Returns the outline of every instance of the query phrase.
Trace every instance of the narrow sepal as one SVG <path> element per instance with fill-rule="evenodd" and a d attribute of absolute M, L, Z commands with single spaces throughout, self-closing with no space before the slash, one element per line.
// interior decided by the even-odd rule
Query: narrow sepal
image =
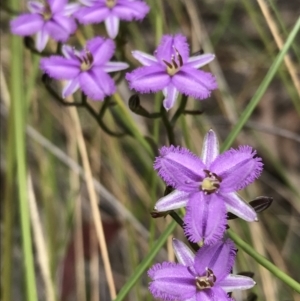
<path fill-rule="evenodd" d="M 179 240 L 174 238 L 173 239 L 172 241 L 174 252 L 179 263 L 183 264 L 185 266 L 193 266 L 194 264 L 195 254 L 190 250 L 188 246 Z"/>
<path fill-rule="evenodd" d="M 256 283 L 255 282 L 252 278 L 244 276 L 238 275 L 228 275 L 227 277 L 218 283 L 226 292 L 231 292 L 235 290 L 243 290 L 252 288 Z"/>

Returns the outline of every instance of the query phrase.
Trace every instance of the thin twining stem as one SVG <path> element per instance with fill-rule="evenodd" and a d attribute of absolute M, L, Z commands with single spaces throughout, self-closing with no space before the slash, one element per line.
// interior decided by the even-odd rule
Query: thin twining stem
<path fill-rule="evenodd" d="M 56 101 L 65 106 L 76 107 L 84 107 L 95 120 L 103 131 L 109 135 L 115 137 L 122 137 L 129 134 L 128 132 L 118 133 L 116 133 L 109 129 L 104 123 L 102 118 L 104 115 L 106 107 L 105 106 L 104 110 L 100 110 L 100 111 L 99 115 L 87 101 L 87 97 L 82 93 L 80 102 L 70 102 L 66 101 L 59 96 L 57 92 L 53 89 L 49 82 L 49 78 L 48 76 L 44 74 L 42 79 L 45 86 L 47 90 L 53 97 Z"/>

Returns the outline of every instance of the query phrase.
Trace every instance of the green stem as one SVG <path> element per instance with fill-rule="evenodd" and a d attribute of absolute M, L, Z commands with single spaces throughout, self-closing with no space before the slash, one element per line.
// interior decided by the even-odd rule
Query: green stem
<path fill-rule="evenodd" d="M 162 121 L 166 129 L 169 142 L 170 145 L 176 145 L 175 137 L 174 133 L 173 128 L 168 118 L 168 117 L 167 113 L 165 109 L 162 104 L 161 109 L 161 113 Z"/>
<path fill-rule="evenodd" d="M 36 301 L 37 299 L 33 256 L 32 243 L 30 224 L 30 219 L 27 196 L 26 166 L 25 131 L 24 110 L 25 106 L 24 102 L 23 83 L 23 76 L 22 47 L 21 38 L 16 36 L 12 36 L 12 55 L 11 70 L 12 74 L 11 87 L 11 95 L 13 112 L 14 126 L 15 134 L 14 132 L 17 168 L 17 176 L 19 199 L 19 209 L 22 240 L 24 267 L 26 287 L 26 300 L 31 301 Z M 18 1 L 14 0 L 12 3 L 14 8 L 18 7 Z"/>
<path fill-rule="evenodd" d="M 172 221 L 167 227 L 158 240 L 156 241 L 146 257 L 143 260 L 137 268 L 133 274 L 122 288 L 118 294 L 118 295 L 114 301 L 119 301 L 123 300 L 130 290 L 140 278 L 144 272 L 149 266 L 156 255 L 160 250 L 163 246 L 169 236 L 174 230 L 176 226 L 177 225 L 175 221 Z"/>
<path fill-rule="evenodd" d="M 181 101 L 179 106 L 177 110 L 171 120 L 171 123 L 174 128 L 176 122 L 180 116 L 184 113 L 186 106 L 188 97 L 186 95 L 182 95 Z"/>
<path fill-rule="evenodd" d="M 231 230 L 229 229 L 227 232 L 229 236 L 235 243 L 238 247 L 239 247 L 254 259 L 261 265 L 268 269 L 271 273 L 284 282 L 293 289 L 297 292 L 300 293 L 300 283 L 299 283 L 279 269 L 276 266 L 263 256 L 258 253 L 248 244 L 244 241 L 236 234 Z"/>
<path fill-rule="evenodd" d="M 6 162 L 7 160 L 6 177 L 5 186 L 4 203 L 3 207 L 4 211 L 4 239 L 2 247 L 3 265 L 3 273 L 1 278 L 2 300 L 5 301 L 9 301 L 12 299 L 11 295 L 12 273 L 12 252 L 13 223 L 15 212 L 15 206 L 14 201 L 15 197 L 13 188 L 15 172 L 14 173 L 15 163 L 15 154 L 14 139 L 13 135 L 14 131 L 12 114 L 10 114 L 9 119 L 8 138 L 6 150 Z"/>
<path fill-rule="evenodd" d="M 298 32 L 300 28 L 300 19 L 299 17 L 295 25 L 287 39 L 287 40 L 282 49 L 277 56 L 274 62 L 267 73 L 261 84 L 256 91 L 250 102 L 246 108 L 243 112 L 240 118 L 223 144 L 221 150 L 222 151 L 229 148 L 229 147 L 233 142 L 249 118 L 261 99 L 269 85 L 276 73 L 286 54 Z"/>

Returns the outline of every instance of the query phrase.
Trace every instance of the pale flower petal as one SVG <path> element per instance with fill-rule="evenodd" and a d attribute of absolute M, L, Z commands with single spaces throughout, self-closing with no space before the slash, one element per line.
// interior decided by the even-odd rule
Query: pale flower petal
<path fill-rule="evenodd" d="M 118 35 L 119 28 L 119 24 L 120 20 L 118 17 L 111 15 L 109 15 L 105 20 L 105 24 L 106 30 L 110 38 L 113 39 Z"/>

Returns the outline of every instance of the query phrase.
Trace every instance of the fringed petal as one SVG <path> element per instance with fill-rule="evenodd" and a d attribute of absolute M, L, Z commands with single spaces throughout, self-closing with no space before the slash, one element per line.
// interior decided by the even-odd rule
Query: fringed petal
<path fill-rule="evenodd" d="M 213 245 L 205 245 L 196 253 L 195 260 L 195 268 L 199 275 L 205 275 L 206 269 L 207 268 L 211 269 L 216 277 L 216 284 L 219 285 L 219 282 L 226 278 L 229 274 L 233 266 L 235 260 L 236 254 L 236 249 L 234 243 L 229 239 L 224 241 L 220 240 Z"/>
<path fill-rule="evenodd" d="M 193 297 L 196 293 L 196 289 L 195 280 L 186 267 L 180 264 L 174 264 L 166 262 L 162 264 L 157 264 L 152 267 L 148 272 L 149 277 L 154 281 L 150 282 L 149 289 L 153 296 L 165 300 L 184 300 Z"/>
<path fill-rule="evenodd" d="M 187 42 L 186 37 L 180 34 L 178 34 L 174 36 L 172 35 L 164 35 L 161 40 L 160 44 L 158 47 L 155 55 L 158 60 L 165 66 L 165 65 L 162 60 L 168 61 L 166 62 L 171 62 L 172 56 L 174 56 L 175 57 L 177 62 L 179 63 L 177 56 L 177 52 L 181 57 L 184 64 L 188 59 L 189 53 L 189 46 Z"/>
<path fill-rule="evenodd" d="M 204 240 L 204 244 L 210 245 L 221 239 L 225 231 L 227 222 L 226 217 L 226 211 L 224 202 L 217 194 L 206 195 L 202 192 L 192 194 L 187 206 L 187 211 L 184 220 L 185 224 L 184 229 L 185 233 L 189 240 L 196 243 Z"/>
<path fill-rule="evenodd" d="M 50 57 L 41 59 L 40 64 L 40 68 L 52 78 L 59 79 L 57 80 L 69 79 L 73 79 L 79 75 L 80 71 L 80 63 L 76 60 L 64 58 L 60 56 L 52 56 Z"/>
<path fill-rule="evenodd" d="M 51 11 L 53 14 L 57 13 L 61 13 L 64 9 L 65 5 L 67 4 L 68 0 L 47 0 L 48 3 L 51 9 Z"/>
<path fill-rule="evenodd" d="M 239 147 L 238 149 L 231 149 L 222 154 L 212 163 L 210 167 L 210 171 L 216 173 L 222 180 L 220 190 L 223 193 L 236 191 L 242 189 L 251 183 L 257 178 L 259 177 L 263 169 L 263 165 L 261 157 L 256 157 L 256 151 L 249 146 L 244 145 Z"/>
<path fill-rule="evenodd" d="M 16 18 L 11 21 L 10 24 L 11 32 L 16 35 L 25 36 L 29 36 L 36 33 L 42 29 L 44 22 L 44 21 L 41 15 L 37 14 L 22 14 Z"/>
<path fill-rule="evenodd" d="M 109 61 L 113 55 L 115 51 L 115 44 L 113 40 L 100 37 L 96 37 L 91 39 L 87 42 L 86 47 L 89 50 L 93 57 L 93 64 L 97 66 L 99 66 L 103 65 Z"/>
<path fill-rule="evenodd" d="M 216 89 L 217 85 L 215 77 L 211 73 L 198 70 L 192 68 L 187 66 L 183 66 L 179 72 L 175 74 L 172 78 L 172 82 L 175 86 L 181 93 L 186 95 L 191 96 L 197 99 L 205 99 L 209 97 L 211 93 L 211 91 Z"/>
<path fill-rule="evenodd" d="M 106 73 L 100 68 L 93 67 L 89 72 L 93 75 L 93 77 L 97 79 L 97 82 L 106 96 L 112 95 L 116 90 L 115 83 L 113 79 Z"/>
<path fill-rule="evenodd" d="M 99 83 L 99 78 L 96 77 L 93 73 L 89 72 L 84 72 L 79 75 L 79 80 L 80 86 L 83 92 L 91 99 L 95 101 L 101 101 L 105 98 L 105 94 L 101 87 Z"/>
<path fill-rule="evenodd" d="M 80 8 L 77 12 L 74 13 L 74 17 L 80 22 L 78 23 L 87 24 L 96 23 L 100 23 L 102 22 L 109 16 L 110 12 L 109 8 L 105 5 L 103 6 L 98 6 L 84 7 Z"/>
<path fill-rule="evenodd" d="M 169 185 L 183 191 L 192 192 L 199 191 L 199 184 L 205 175 L 203 171 L 205 168 L 205 166 L 199 157 L 198 157 L 185 148 L 177 146 L 178 147 L 172 146 L 168 147 L 162 147 L 159 152 L 160 156 L 156 158 L 154 164 L 154 168 L 158 173 L 161 178 Z"/>
<path fill-rule="evenodd" d="M 130 89 L 134 89 L 142 93 L 148 93 L 152 92 L 154 93 L 159 91 L 165 88 L 170 82 L 170 77 L 160 65 L 156 64 L 148 67 L 141 67 L 136 69 L 130 73 L 126 73 L 126 78 L 129 83 Z"/>
<path fill-rule="evenodd" d="M 197 301 L 234 301 L 229 297 L 228 297 L 225 291 L 220 287 L 218 287 L 214 286 L 213 288 L 200 291 L 197 292 Z"/>
<path fill-rule="evenodd" d="M 119 0 L 116 5 L 112 10 L 112 13 L 122 20 L 130 21 L 135 20 L 140 20 L 144 18 L 148 13 L 150 9 L 148 5 L 143 1 L 129 1 Z"/>

